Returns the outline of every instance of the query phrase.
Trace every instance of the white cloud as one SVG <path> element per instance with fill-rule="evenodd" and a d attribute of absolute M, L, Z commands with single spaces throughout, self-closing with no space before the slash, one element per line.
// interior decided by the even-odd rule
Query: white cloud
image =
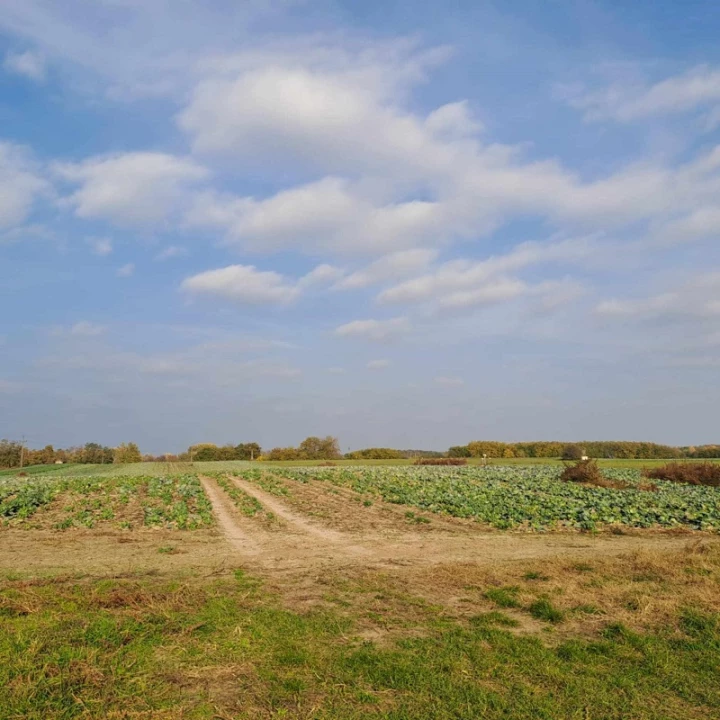
<path fill-rule="evenodd" d="M 452 387 L 453 386 L 460 386 L 464 385 L 464 381 L 460 378 L 456 377 L 444 376 L 439 376 L 434 379 L 435 383 L 442 386 Z"/>
<path fill-rule="evenodd" d="M 87 241 L 91 248 L 92 253 L 99 256 L 106 256 L 112 253 L 113 249 L 113 245 L 111 240 L 107 238 L 89 238 Z"/>
<path fill-rule="evenodd" d="M 517 298 L 529 292 L 527 284 L 519 280 L 511 278 L 501 278 L 492 280 L 477 288 L 450 292 L 438 298 L 437 305 L 438 309 L 448 310 L 459 309 L 499 303 Z"/>
<path fill-rule="evenodd" d="M 507 274 L 532 266 L 547 263 L 577 263 L 586 260 L 598 251 L 598 244 L 593 238 L 581 238 L 544 243 L 525 242 L 504 255 L 496 256 L 481 261 L 455 260 L 444 263 L 431 272 L 406 281 L 386 289 L 379 294 L 378 302 L 382 304 L 412 304 L 431 303 L 442 308 L 464 307 L 508 300 L 532 291 L 532 287 Z"/>
<path fill-rule="evenodd" d="M 716 205 L 710 205 L 701 207 L 676 220 L 659 224 L 652 234 L 656 239 L 676 243 L 688 242 L 705 238 L 717 237 L 720 233 L 720 208 Z"/>
<path fill-rule="evenodd" d="M 120 225 L 152 226 L 165 223 L 171 215 L 187 206 L 190 189 L 210 175 L 206 169 L 191 160 L 161 153 L 149 152 L 132 152 L 91 158 L 80 163 L 57 164 L 56 170 L 60 177 L 80 187 L 64 201 L 72 207 L 78 217 L 87 219 L 100 218 L 109 220 Z"/>
<path fill-rule="evenodd" d="M 631 164 L 609 175 L 587 181 L 552 158 L 534 161 L 525 159 L 522 147 L 482 143 L 481 128 L 463 100 L 437 108 L 425 116 L 404 108 L 407 93 L 423 76 L 422 71 L 407 72 L 407 66 L 424 66 L 408 52 L 381 65 L 376 55 L 348 52 L 315 53 L 258 52 L 224 59 L 209 67 L 178 122 L 192 137 L 196 150 L 239 158 L 261 173 L 271 166 L 276 178 L 286 173 L 315 178 L 283 189 L 267 197 L 235 196 L 209 192 L 197 198 L 185 217 L 188 226 L 219 228 L 229 243 L 254 251 L 272 251 L 285 248 L 314 252 L 387 254 L 419 247 L 435 247 L 459 240 L 477 240 L 516 215 L 547 217 L 553 222 L 618 227 L 642 220 L 663 221 L 714 202 L 720 191 L 718 152 L 713 150 L 686 164 L 671 168 L 657 161 Z"/>
<path fill-rule="evenodd" d="M 303 288 L 307 288 L 317 286 L 324 286 L 329 284 L 338 279 L 344 275 L 344 271 L 341 269 L 328 264 L 321 264 L 304 276 L 298 282 L 298 287 Z"/>
<path fill-rule="evenodd" d="M 22 53 L 8 53 L 5 58 L 3 66 L 7 72 L 23 76 L 36 82 L 42 82 L 45 78 L 46 69 L 45 64 L 45 59 L 41 54 L 31 51 L 27 51 Z"/>
<path fill-rule="evenodd" d="M 293 48 L 289 45 L 222 58 L 206 66 L 207 73 L 197 86 L 188 105 L 179 117 L 179 125 L 191 136 L 196 152 L 228 154 L 249 158 L 270 152 L 284 158 L 307 162 L 324 172 L 343 172 L 349 168 L 386 169 L 400 158 L 406 160 L 432 136 L 419 120 L 397 109 L 394 104 L 410 87 L 423 79 L 425 68 L 437 62 L 442 52 L 418 53 L 413 47 L 401 42 L 384 46 L 368 45 L 354 51 L 336 44 L 325 45 L 316 37 L 303 46 Z M 358 146 L 357 139 L 372 138 L 370 143 Z"/>
<path fill-rule="evenodd" d="M 41 195 L 49 191 L 49 185 L 41 176 L 39 168 L 26 149 L 11 143 L 0 141 L 0 229 L 6 229 L 22 224 L 28 217 L 37 198 Z"/>
<path fill-rule="evenodd" d="M 366 287 L 370 285 L 389 280 L 397 279 L 421 270 L 425 268 L 437 258 L 438 251 L 433 249 L 414 249 L 389 254 L 382 257 L 365 268 L 342 279 L 336 286 L 340 289 L 354 289 Z"/>
<path fill-rule="evenodd" d="M 292 303 L 299 297 L 300 291 L 296 285 L 290 283 L 281 275 L 273 271 L 259 271 L 253 266 L 234 265 L 223 268 L 204 272 L 185 279 L 182 284 L 182 289 L 193 294 L 203 294 L 219 296 L 250 304 L 273 304 L 284 305 Z"/>
<path fill-rule="evenodd" d="M 390 361 L 386 359 L 377 359 L 368 362 L 366 366 L 369 369 L 382 369 L 386 368 L 390 366 Z"/>
<path fill-rule="evenodd" d="M 342 275 L 342 270 L 327 264 L 321 264 L 295 282 L 274 271 L 261 271 L 250 265 L 234 265 L 201 273 L 185 279 L 182 284 L 182 289 L 191 293 L 215 295 L 250 304 L 273 304 L 286 305 L 294 302 L 306 291 L 313 288 L 323 288 Z"/>
<path fill-rule="evenodd" d="M 74 324 L 70 329 L 70 334 L 74 336 L 83 336 L 88 337 L 101 335 L 106 331 L 106 327 L 101 325 L 92 323 L 88 321 L 81 321 Z"/>
<path fill-rule="evenodd" d="M 620 122 L 633 122 L 657 115 L 679 114 L 711 105 L 720 104 L 720 70 L 705 65 L 694 68 L 683 74 L 673 76 L 651 85 L 645 85 L 635 82 L 614 83 L 602 91 L 571 93 L 568 98 L 570 104 L 585 111 L 587 120 L 601 120 L 610 119 Z"/>
<path fill-rule="evenodd" d="M 715 323 L 720 316 L 720 270 L 699 274 L 680 286 L 661 293 L 644 298 L 627 300 L 611 299 L 599 303 L 596 308 L 597 315 L 610 319 L 645 320 L 649 319 L 665 321 L 677 319 L 693 319 L 702 321 L 709 320 Z"/>
<path fill-rule="evenodd" d="M 158 261 L 163 261 L 174 258 L 183 256 L 188 254 L 187 249 L 182 247 L 172 245 L 165 248 L 159 253 L 156 255 L 155 260 Z"/>
<path fill-rule="evenodd" d="M 256 21 L 276 18 L 295 4 L 286 0 L 252 0 L 240 3 L 222 3 L 222 11 L 216 4 L 193 1 L 169 4 L 163 1 L 115 0 L 99 2 L 87 0 L 3 0 L 0 16 L 0 28 L 23 39 L 76 74 L 82 72 L 84 81 L 79 88 L 93 94 L 96 102 L 108 95 L 114 102 L 169 95 L 183 97 L 187 90 L 187 83 L 200 59 L 240 45 L 257 43 Z M 164 27 L 163 33 L 156 32 L 158 27 Z"/>
<path fill-rule="evenodd" d="M 118 277 L 129 277 L 134 274 L 135 269 L 135 265 L 132 263 L 127 263 L 119 268 L 116 273 Z"/>
<path fill-rule="evenodd" d="M 374 341 L 384 341 L 394 339 L 408 333 L 410 329 L 410 324 L 407 318 L 403 317 L 399 317 L 387 320 L 377 320 L 373 319 L 353 321 L 342 325 L 336 328 L 335 334 L 342 337 L 356 337 L 363 338 Z"/>
<path fill-rule="evenodd" d="M 349 252 L 383 252 L 394 247 L 409 247 L 425 240 L 436 239 L 444 234 L 437 204 L 429 201 L 386 202 L 373 196 L 371 189 L 338 177 L 325 177 L 319 181 L 291 188 L 266 199 L 224 197 L 213 193 L 206 193 L 198 197 L 186 216 L 188 226 L 215 227 L 226 231 L 228 241 L 257 252 L 299 247 L 306 251 L 318 249 L 336 253 Z"/>

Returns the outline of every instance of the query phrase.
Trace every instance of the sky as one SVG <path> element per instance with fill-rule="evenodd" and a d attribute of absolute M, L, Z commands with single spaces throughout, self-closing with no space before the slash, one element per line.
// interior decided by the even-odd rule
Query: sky
<path fill-rule="evenodd" d="M 473 440 L 606 439 L 648 440 L 680 445 L 720 442 L 720 5 L 712 0 L 593 0 L 439 1 L 245 0 L 2 0 L 0 24 L 0 437 L 26 440 L 30 446 L 137 442 L 145 453 L 177 452 L 196 442 L 296 445 L 307 435 L 337 435 L 343 450 L 370 446 L 439 449 Z"/>

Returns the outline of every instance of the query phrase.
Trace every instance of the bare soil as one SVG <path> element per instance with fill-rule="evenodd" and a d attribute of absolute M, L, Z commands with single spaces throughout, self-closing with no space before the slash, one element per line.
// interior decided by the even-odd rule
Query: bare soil
<path fill-rule="evenodd" d="M 390 631 L 387 618 L 412 613 L 412 597 L 418 597 L 457 617 L 495 609 L 484 593 L 489 587 L 520 584 L 524 588 L 541 588 L 572 615 L 574 606 L 595 605 L 599 614 L 583 616 L 565 625 L 569 630 L 580 624 L 586 628 L 627 612 L 629 619 L 659 621 L 683 600 L 695 598 L 702 606 L 720 605 L 713 565 L 702 566 L 703 559 L 720 553 L 720 538 L 704 533 L 640 532 L 626 535 L 489 531 L 471 522 L 428 515 L 431 523 L 417 525 L 404 516 L 406 509 L 376 501 L 366 507 L 358 494 L 321 483 L 287 483 L 289 497 L 272 495 L 253 483 L 234 478 L 233 482 L 283 521 L 281 531 L 269 529 L 262 519 L 243 516 L 214 479 L 200 479 L 213 507 L 218 527 L 206 530 L 180 531 L 141 528 L 130 530 L 72 528 L 67 530 L 0 528 L 0 575 L 132 576 L 139 574 L 214 576 L 240 567 L 263 578 L 268 588 L 278 591 L 294 610 L 326 603 L 338 608 L 357 604 L 362 595 L 369 639 Z M 543 627 L 526 614 L 516 613 L 521 632 L 539 632 Z M 584 574 L 587 567 L 603 573 L 603 580 Z M 535 581 L 522 580 L 530 570 L 540 577 Z M 634 586 L 631 577 L 642 578 Z"/>

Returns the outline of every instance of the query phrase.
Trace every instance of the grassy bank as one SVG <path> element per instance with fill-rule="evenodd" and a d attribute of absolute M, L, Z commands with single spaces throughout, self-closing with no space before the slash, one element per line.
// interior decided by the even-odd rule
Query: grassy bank
<path fill-rule="evenodd" d="M 6 579 L 0 582 L 0 719 L 109 718 L 392 718 L 533 718 L 654 719 L 719 717 L 720 615 L 681 603 L 668 623 L 644 632 L 605 616 L 591 635 L 563 635 L 562 626 L 569 612 L 556 609 L 554 600 L 540 593 L 521 602 L 524 587 L 499 588 L 486 594 L 497 608 L 459 620 L 448 615 L 443 608 L 366 579 L 328 584 L 329 604 L 295 613 L 241 570 L 219 578 L 131 576 L 103 579 Z M 367 639 L 368 620 L 387 630 L 383 640 Z M 520 632 L 517 607 L 536 625 L 533 632 Z M 595 620 L 602 609 L 587 605 L 575 611 Z M 529 589 L 542 575 L 528 572 L 523 581 Z M 599 584 L 607 580 L 585 568 L 588 578 Z M 719 568 L 705 559 L 704 572 L 717 573 Z"/>

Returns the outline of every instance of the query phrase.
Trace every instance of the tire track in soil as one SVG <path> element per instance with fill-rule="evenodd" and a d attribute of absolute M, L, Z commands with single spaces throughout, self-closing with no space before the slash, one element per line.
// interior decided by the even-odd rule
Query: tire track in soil
<path fill-rule="evenodd" d="M 210 478 L 198 475 L 199 480 L 211 504 L 219 527 L 226 540 L 236 549 L 245 554 L 256 555 L 261 551 L 253 538 L 252 538 L 240 528 L 232 508 L 223 491 Z"/>
<path fill-rule="evenodd" d="M 503 562 L 567 558 L 590 559 L 594 557 L 617 556 L 644 550 L 677 550 L 686 547 L 689 540 L 687 536 L 675 537 L 668 534 L 618 537 L 609 535 L 593 537 L 568 533 L 534 535 L 496 531 L 443 536 L 419 535 L 411 532 L 401 536 L 391 537 L 372 531 L 358 535 L 330 529 L 309 521 L 267 492 L 239 478 L 228 476 L 238 488 L 255 498 L 288 524 L 288 533 L 272 533 L 241 519 L 225 493 L 209 479 L 200 476 L 223 533 L 234 548 L 249 557 L 259 570 L 292 573 L 314 572 L 319 568 L 347 566 L 392 569 L 438 565 L 450 563 L 471 563 L 489 566 Z"/>
<path fill-rule="evenodd" d="M 244 480 L 234 476 L 230 476 L 230 480 L 242 491 L 258 500 L 263 506 L 285 521 L 289 527 L 302 535 L 310 536 L 317 545 L 326 546 L 331 556 L 346 556 L 357 557 L 371 554 L 370 550 L 356 543 L 355 539 L 345 533 L 334 530 L 309 521 L 304 517 L 289 508 L 271 494 Z"/>

